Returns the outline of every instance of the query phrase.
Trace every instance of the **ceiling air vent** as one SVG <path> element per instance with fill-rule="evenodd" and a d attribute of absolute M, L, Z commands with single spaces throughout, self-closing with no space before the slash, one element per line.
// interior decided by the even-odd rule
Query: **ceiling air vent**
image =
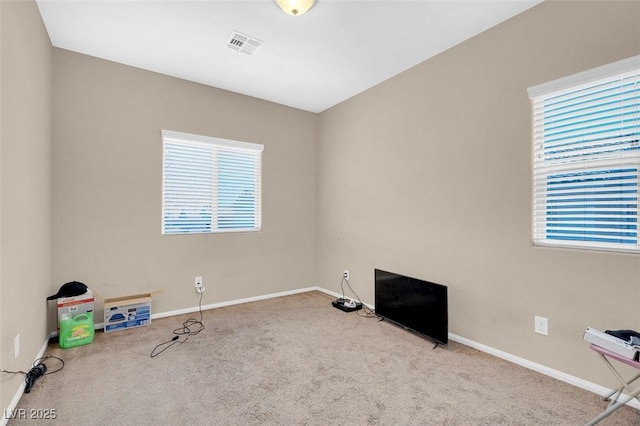
<path fill-rule="evenodd" d="M 227 43 L 227 48 L 228 48 L 247 55 L 251 55 L 256 52 L 263 42 L 257 39 L 247 35 L 240 33 L 236 31 L 233 31 L 230 36 Z"/>

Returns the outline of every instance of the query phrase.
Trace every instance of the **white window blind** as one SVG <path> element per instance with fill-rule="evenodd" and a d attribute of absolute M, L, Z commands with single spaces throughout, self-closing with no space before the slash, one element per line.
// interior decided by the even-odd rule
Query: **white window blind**
<path fill-rule="evenodd" d="M 639 56 L 529 89 L 533 105 L 533 236 L 534 244 L 592 249 L 640 252 L 638 237 L 638 196 L 640 160 L 640 56 Z"/>
<path fill-rule="evenodd" d="M 263 145 L 222 139 L 163 130 L 163 175 L 162 234 L 173 234 L 252 231 L 259 231 L 261 226 L 261 161 Z"/>

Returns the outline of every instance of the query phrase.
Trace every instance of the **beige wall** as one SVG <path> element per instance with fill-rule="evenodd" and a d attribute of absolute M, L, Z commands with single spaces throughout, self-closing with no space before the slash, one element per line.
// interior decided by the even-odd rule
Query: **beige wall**
<path fill-rule="evenodd" d="M 35 2 L 11 2 L 1 1 L 0 6 L 1 50 L 0 165 L 0 285 L 2 296 L 0 303 L 0 368 L 11 370 L 28 370 L 47 337 L 46 316 L 51 274 L 50 252 L 51 234 L 51 166 L 51 46 Z M 1 374 L 0 379 L 0 405 L 2 409 L 7 407 L 24 378 L 20 375 Z M 21 342 L 20 356 L 14 360 L 14 337 L 19 334 Z"/>
<path fill-rule="evenodd" d="M 609 375 L 582 339 L 584 328 L 640 328 L 640 262 L 637 255 L 618 254 L 531 247 L 531 109 L 526 91 L 528 87 L 640 53 L 640 2 L 546 2 L 320 115 L 318 162 L 318 284 L 338 292 L 342 269 L 350 269 L 353 289 L 367 302 L 373 302 L 373 270 L 379 268 L 449 285 L 449 325 L 452 333 L 591 381 L 606 382 Z M 549 337 L 533 333 L 533 315 L 549 317 Z"/>
<path fill-rule="evenodd" d="M 194 276 L 203 275 L 205 288 L 202 305 L 314 286 L 315 250 L 315 157 L 317 115 L 221 90 L 54 48 L 53 251 L 53 282 L 58 285 L 71 280 L 79 280 L 104 296 L 121 296 L 163 288 L 165 293 L 153 301 L 153 312 L 164 312 L 197 306 L 198 298 L 194 288 Z M 244 233 L 161 236 L 162 129 L 264 144 L 262 232 Z"/>
<path fill-rule="evenodd" d="M 165 293 L 154 301 L 154 313 L 196 306 L 193 276 L 205 276 L 205 304 L 318 285 L 338 291 L 342 269 L 351 270 L 353 287 L 366 302 L 373 302 L 373 268 L 383 268 L 449 285 L 451 332 L 585 379 L 607 384 L 608 376 L 581 338 L 583 328 L 640 328 L 640 260 L 632 255 L 537 248 L 531 247 L 530 109 L 526 87 L 640 53 L 640 2 L 547 2 L 319 115 L 61 50 L 51 48 L 34 2 L 2 3 L 0 7 L 1 38 L 0 227 L 0 362 L 3 368 L 27 369 L 55 322 L 47 324 L 45 298 L 67 280 L 80 280 L 107 297 L 164 288 Z M 260 233 L 175 236 L 160 236 L 161 128 L 264 144 L 263 229 Z M 19 385 L 19 378 L 0 377 L 2 408 L 7 407 Z M 533 315 L 549 317 L 550 337 L 533 334 Z M 13 338 L 21 334 L 22 356 L 13 361 Z"/>

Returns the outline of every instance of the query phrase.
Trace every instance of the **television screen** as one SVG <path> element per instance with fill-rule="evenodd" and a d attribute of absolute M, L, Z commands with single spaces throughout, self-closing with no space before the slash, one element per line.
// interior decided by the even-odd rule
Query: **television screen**
<path fill-rule="evenodd" d="M 405 276 L 381 270 L 375 268 L 375 313 L 381 317 L 443 345 L 448 343 L 448 311 L 447 286 Z"/>

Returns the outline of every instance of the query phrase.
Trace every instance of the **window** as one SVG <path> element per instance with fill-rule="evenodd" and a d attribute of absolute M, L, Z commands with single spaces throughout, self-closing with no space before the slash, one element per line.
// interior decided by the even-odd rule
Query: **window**
<path fill-rule="evenodd" d="M 638 196 L 640 161 L 640 55 L 631 58 L 531 88 L 529 94 L 533 104 L 533 240 L 535 245 L 540 245 L 634 252 L 640 252 L 638 236 Z"/>
<path fill-rule="evenodd" d="M 261 226 L 261 160 L 263 145 L 240 142 L 163 130 L 163 179 L 162 234 L 180 234 L 249 231 L 259 231 Z"/>

